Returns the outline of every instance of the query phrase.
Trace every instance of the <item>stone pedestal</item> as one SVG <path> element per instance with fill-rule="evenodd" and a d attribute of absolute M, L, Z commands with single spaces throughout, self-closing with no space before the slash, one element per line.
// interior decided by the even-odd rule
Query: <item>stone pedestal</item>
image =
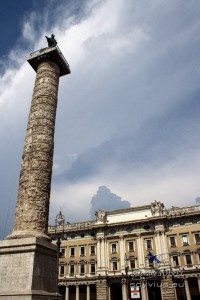
<path fill-rule="evenodd" d="M 41 299 L 51 300 L 56 299 L 57 287 L 57 275 L 55 271 L 57 268 L 57 250 L 55 245 L 53 245 L 49 242 L 39 238 L 31 237 L 29 238 L 25 238 L 0 241 L 0 300 L 43 300 Z"/>

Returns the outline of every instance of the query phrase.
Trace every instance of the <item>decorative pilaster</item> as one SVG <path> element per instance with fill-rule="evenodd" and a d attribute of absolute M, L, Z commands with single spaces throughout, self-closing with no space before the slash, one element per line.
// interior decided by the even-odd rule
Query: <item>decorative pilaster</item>
<path fill-rule="evenodd" d="M 105 239 L 103 238 L 101 238 L 101 248 L 100 246 L 101 252 L 101 266 L 102 270 L 105 270 L 106 262 L 105 263 L 106 258 L 105 251 Z"/>
<path fill-rule="evenodd" d="M 154 252 L 158 255 L 162 253 L 163 253 L 161 249 L 162 245 L 161 247 L 161 238 L 160 234 L 161 234 L 159 230 L 156 230 L 154 234 L 155 236 L 155 240 L 156 252 Z"/>
<path fill-rule="evenodd" d="M 124 240 L 124 236 L 122 235 L 119 236 L 119 240 L 120 256 L 120 260 L 121 270 L 125 270 L 125 249 Z"/>
<path fill-rule="evenodd" d="M 137 241 L 138 257 L 138 264 L 139 268 L 144 268 L 144 251 L 142 241 L 141 234 L 139 233 L 137 233 Z"/>
<path fill-rule="evenodd" d="M 101 238 L 97 238 L 97 272 L 101 267 Z"/>

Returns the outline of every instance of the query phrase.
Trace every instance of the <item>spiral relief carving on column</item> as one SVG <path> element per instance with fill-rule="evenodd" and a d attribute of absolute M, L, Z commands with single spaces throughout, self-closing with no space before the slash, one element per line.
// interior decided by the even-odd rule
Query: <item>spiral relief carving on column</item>
<path fill-rule="evenodd" d="M 40 236 L 48 239 L 47 234 L 49 208 L 49 203 L 53 160 L 54 140 L 54 133 L 57 102 L 57 98 L 60 70 L 58 65 L 50 61 L 46 61 L 38 65 L 36 78 L 29 117 L 22 160 L 18 194 L 18 198 L 15 219 L 14 230 L 10 238 L 25 236 Z"/>

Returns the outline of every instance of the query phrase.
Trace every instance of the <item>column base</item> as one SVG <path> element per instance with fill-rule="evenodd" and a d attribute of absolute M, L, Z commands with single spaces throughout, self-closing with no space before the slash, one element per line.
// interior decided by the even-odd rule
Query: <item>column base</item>
<path fill-rule="evenodd" d="M 34 231 L 34 230 L 32 231 L 13 231 L 12 234 L 8 235 L 6 238 L 7 240 L 16 239 L 27 238 L 31 237 L 35 238 L 34 237 L 38 238 L 43 239 L 50 242 L 51 240 L 51 238 L 46 234 L 39 231 Z"/>
<path fill-rule="evenodd" d="M 27 238 L 15 239 L 0 241 L 0 270 L 2 270 L 0 273 L 0 300 L 44 300 L 42 299 L 51 300 L 57 299 L 57 251 L 56 246 L 42 239 L 34 237 Z"/>

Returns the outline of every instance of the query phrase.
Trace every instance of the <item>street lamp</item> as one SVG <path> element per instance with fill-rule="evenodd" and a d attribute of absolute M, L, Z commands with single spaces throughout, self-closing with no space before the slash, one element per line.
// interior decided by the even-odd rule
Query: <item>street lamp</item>
<path fill-rule="evenodd" d="M 56 215 L 55 224 L 55 230 L 57 230 L 58 225 L 60 229 L 61 226 L 63 226 L 63 230 L 64 230 L 65 218 L 63 214 L 62 215 L 61 210 L 57 216 Z"/>
<path fill-rule="evenodd" d="M 129 300 L 129 286 L 128 277 L 129 267 L 127 263 L 129 259 L 126 255 L 125 253 L 124 259 L 125 263 L 125 267 L 126 281 L 126 287 L 127 299 Z"/>
<path fill-rule="evenodd" d="M 57 274 L 56 278 L 57 282 L 56 283 L 57 289 L 56 296 L 56 300 L 59 299 L 59 290 L 58 286 L 59 276 L 59 263 L 60 253 L 61 239 L 64 233 L 65 217 L 61 212 L 61 210 L 57 216 L 56 215 L 55 224 L 55 232 L 57 239 L 56 243 L 57 247 Z M 58 228 L 59 229 L 62 228 L 62 231 L 59 233 L 57 233 Z"/>

